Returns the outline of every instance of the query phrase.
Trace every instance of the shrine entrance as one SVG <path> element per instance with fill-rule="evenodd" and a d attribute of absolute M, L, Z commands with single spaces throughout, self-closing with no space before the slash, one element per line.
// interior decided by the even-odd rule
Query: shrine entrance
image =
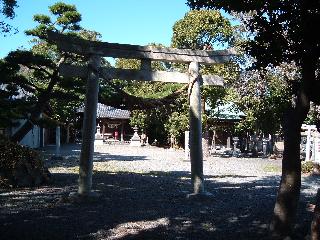
<path fill-rule="evenodd" d="M 130 112 L 131 111 L 119 109 L 100 103 L 97 103 L 97 112 L 96 116 L 97 120 L 97 129 L 99 126 L 100 130 L 96 132 L 102 135 L 103 141 L 108 142 L 118 141 L 123 143 L 124 141 L 128 141 L 131 135 L 128 136 L 126 131 L 129 126 Z M 85 106 L 82 106 L 76 110 L 79 113 L 81 113 L 82 117 L 85 110 Z"/>
<path fill-rule="evenodd" d="M 191 195 L 199 195 L 206 194 L 204 183 L 203 168 L 202 137 L 201 108 L 201 100 L 200 89 L 201 85 L 208 85 L 223 86 L 224 82 L 221 77 L 214 75 L 200 75 L 200 64 L 220 64 L 230 61 L 232 55 L 236 55 L 233 50 L 223 50 L 213 51 L 182 49 L 132 45 L 90 41 L 52 32 L 48 32 L 48 39 L 56 43 L 59 49 L 66 52 L 70 52 L 89 57 L 89 62 L 88 66 L 80 66 L 60 64 L 60 74 L 64 76 L 87 78 L 87 86 L 84 117 L 82 147 L 81 149 L 80 160 L 78 195 L 83 196 L 91 195 L 95 128 L 98 98 L 99 78 L 107 80 L 114 79 L 167 82 L 189 84 L 189 114 L 190 132 L 189 143 L 190 147 L 191 177 L 193 187 L 193 191 Z M 109 68 L 101 67 L 101 57 L 137 59 L 141 60 L 141 70 Z M 160 61 L 184 63 L 189 64 L 189 68 L 188 73 L 157 71 L 151 71 L 151 61 Z"/>

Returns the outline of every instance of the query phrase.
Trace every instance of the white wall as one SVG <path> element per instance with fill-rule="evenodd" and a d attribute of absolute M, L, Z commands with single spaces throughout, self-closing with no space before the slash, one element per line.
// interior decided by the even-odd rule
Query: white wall
<path fill-rule="evenodd" d="M 33 148 L 37 148 L 40 147 L 40 127 L 36 126 L 34 126 L 22 140 L 21 142 L 20 140 L 20 144 L 23 145 Z M 19 127 L 27 121 L 25 120 L 20 120 L 20 126 L 12 128 L 12 134 L 14 134 L 19 128 Z"/>

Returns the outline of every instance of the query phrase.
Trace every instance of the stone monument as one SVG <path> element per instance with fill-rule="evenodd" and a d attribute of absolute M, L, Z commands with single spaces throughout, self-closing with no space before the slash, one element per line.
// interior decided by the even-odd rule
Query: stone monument
<path fill-rule="evenodd" d="M 133 137 L 132 137 L 130 142 L 130 146 L 141 146 L 141 140 L 138 134 L 138 127 L 136 126 L 132 129 L 134 130 L 134 134 Z"/>
<path fill-rule="evenodd" d="M 94 144 L 95 145 L 103 145 L 103 138 L 101 133 L 100 132 L 100 126 L 98 125 L 96 129 Z"/>

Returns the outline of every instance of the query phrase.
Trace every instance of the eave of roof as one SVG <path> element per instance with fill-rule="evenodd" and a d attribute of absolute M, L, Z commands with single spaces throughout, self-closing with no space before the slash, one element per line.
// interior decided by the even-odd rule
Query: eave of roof
<path fill-rule="evenodd" d="M 101 118 L 118 119 L 129 119 L 130 117 L 130 111 L 126 110 L 119 109 L 100 103 L 98 103 L 97 108 L 97 118 Z M 84 112 L 84 105 L 77 109 L 77 112 Z"/>

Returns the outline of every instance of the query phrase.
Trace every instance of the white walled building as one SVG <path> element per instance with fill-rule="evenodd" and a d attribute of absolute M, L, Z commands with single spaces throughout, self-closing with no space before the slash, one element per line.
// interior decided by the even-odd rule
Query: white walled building
<path fill-rule="evenodd" d="M 38 148 L 44 146 L 44 133 L 43 129 L 38 126 L 35 125 L 26 135 L 20 142 L 21 145 L 27 146 L 33 148 Z M 21 120 L 18 122 L 22 123 L 17 127 L 12 127 L 11 130 L 11 135 L 13 135 L 19 128 L 21 126 L 27 121 L 25 120 Z"/>

